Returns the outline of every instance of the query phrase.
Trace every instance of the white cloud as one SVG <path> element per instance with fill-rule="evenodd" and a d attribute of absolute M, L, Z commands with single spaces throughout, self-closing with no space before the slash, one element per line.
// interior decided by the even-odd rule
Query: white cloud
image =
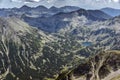
<path fill-rule="evenodd" d="M 58 7 L 67 6 L 65 5 L 74 6 L 78 6 L 82 8 L 91 9 L 98 9 L 106 7 L 119 8 L 120 10 L 120 0 L 0 0 L 1 1 L 2 1 L 0 4 L 0 6 L 7 7 L 17 7 L 21 6 L 25 4 L 29 6 L 34 6 L 43 5 L 47 7 L 55 6 Z M 9 6 L 4 5 L 6 4 L 9 4 Z M 18 2 L 21 4 L 16 3 Z"/>
<path fill-rule="evenodd" d="M 35 2 L 39 2 L 41 0 L 34 0 Z"/>
<path fill-rule="evenodd" d="M 120 1 L 118 0 L 114 0 L 112 1 L 118 3 Z"/>
<path fill-rule="evenodd" d="M 40 2 L 42 0 L 10 0 L 13 2 L 22 2 L 26 3 L 33 2 Z"/>
<path fill-rule="evenodd" d="M 47 0 L 48 3 L 50 3 L 56 0 Z"/>
<path fill-rule="evenodd" d="M 10 0 L 13 2 L 22 2 L 22 0 Z"/>
<path fill-rule="evenodd" d="M 61 0 L 10 0 L 13 2 L 38 2 L 43 1 L 49 3 L 57 1 L 63 1 Z"/>
<path fill-rule="evenodd" d="M 29 0 L 27 1 L 39 2 L 41 0 Z"/>

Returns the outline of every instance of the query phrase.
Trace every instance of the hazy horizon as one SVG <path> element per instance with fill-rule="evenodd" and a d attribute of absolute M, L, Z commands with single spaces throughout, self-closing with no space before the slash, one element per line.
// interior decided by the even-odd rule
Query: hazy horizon
<path fill-rule="evenodd" d="M 75 6 L 86 9 L 99 9 L 108 7 L 116 9 L 120 9 L 120 0 L 0 0 L 0 8 L 13 8 L 15 7 L 19 8 L 23 6 L 24 5 L 26 5 L 30 7 L 35 7 L 41 5 L 46 7 L 49 8 L 53 6 L 57 7 L 70 6 Z"/>
<path fill-rule="evenodd" d="M 7 7 L 0 8 L 1 9 L 9 9 L 16 8 L 20 8 L 24 6 L 27 6 L 33 8 L 40 6 L 43 6 L 49 9 L 52 7 L 60 8 L 63 7 L 67 6 L 71 6 L 72 5 L 67 5 L 59 7 L 55 6 L 52 6 L 48 7 L 44 5 L 31 6 L 24 4 L 26 5 L 23 5 L 19 7 L 15 7 L 5 8 Z M 109 7 L 97 8 L 92 8 L 94 9 L 90 8 L 92 9 L 87 8 L 83 8 L 78 6 L 74 6 L 74 7 L 78 7 L 82 9 L 90 10 L 94 10 L 106 8 L 116 9 L 120 9 L 118 8 Z"/>

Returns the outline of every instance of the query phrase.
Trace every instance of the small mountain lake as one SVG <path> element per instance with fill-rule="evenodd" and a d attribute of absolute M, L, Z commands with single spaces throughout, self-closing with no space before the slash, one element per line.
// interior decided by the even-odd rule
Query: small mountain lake
<path fill-rule="evenodd" d="M 92 44 L 92 42 L 82 42 L 82 45 L 88 47 L 86 46 L 91 46 Z"/>

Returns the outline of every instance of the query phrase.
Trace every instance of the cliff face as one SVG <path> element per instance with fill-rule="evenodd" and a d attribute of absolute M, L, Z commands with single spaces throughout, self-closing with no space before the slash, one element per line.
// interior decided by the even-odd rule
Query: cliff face
<path fill-rule="evenodd" d="M 120 51 L 103 51 L 101 52 L 97 55 L 93 57 L 88 59 L 88 60 L 85 61 L 87 62 L 82 63 L 76 68 L 71 71 L 64 73 L 60 74 L 58 78 L 55 80 L 119 80 L 120 78 Z"/>

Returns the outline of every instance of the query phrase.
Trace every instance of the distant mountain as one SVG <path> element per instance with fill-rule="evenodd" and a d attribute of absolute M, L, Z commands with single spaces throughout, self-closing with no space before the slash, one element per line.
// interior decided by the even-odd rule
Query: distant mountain
<path fill-rule="evenodd" d="M 61 12 L 67 12 L 65 13 L 75 11 L 81 9 L 79 7 L 73 6 L 66 6 L 58 8 L 54 6 L 53 6 L 49 8 L 49 11 L 58 13 Z"/>
<path fill-rule="evenodd" d="M 88 10 L 88 13 L 97 18 L 100 18 L 97 20 L 102 19 L 108 19 L 112 18 L 110 15 L 103 12 L 99 10 Z M 95 19 L 95 18 L 94 17 L 94 19 Z"/>
<path fill-rule="evenodd" d="M 80 16 L 84 16 L 88 19 L 93 21 L 98 20 L 99 21 L 100 20 L 104 20 L 109 19 L 112 17 L 103 12 L 99 10 L 90 10 L 80 9 L 78 10 L 67 13 L 62 13 L 62 12 L 55 15 L 53 16 L 59 16 L 64 18 L 65 16 L 67 18 L 76 16 L 76 15 Z M 98 17 L 98 15 L 99 15 L 99 16 Z"/>
<path fill-rule="evenodd" d="M 55 12 L 60 10 L 58 9 L 60 8 L 58 8 L 54 6 L 53 6 L 48 9 L 53 12 L 55 11 Z"/>
<path fill-rule="evenodd" d="M 82 20 L 83 19 L 79 17 L 84 16 L 86 18 L 85 21 L 87 20 L 87 22 L 85 22 L 85 24 L 86 24 L 93 21 L 103 21 L 107 19 L 109 19 L 112 17 L 103 12 L 98 10 L 92 10 L 78 9 L 80 10 L 64 13 L 66 12 L 61 12 L 52 16 L 48 17 L 38 17 L 36 18 L 27 16 L 27 15 L 22 16 L 22 17 L 24 20 L 26 22 L 35 27 L 37 27 L 45 31 L 51 32 L 55 32 L 60 30 L 62 28 L 67 27 L 65 26 L 70 25 L 71 22 L 74 22 L 74 24 L 83 22 L 84 21 L 84 19 Z M 74 21 L 77 20 L 77 22 Z M 81 23 L 83 24 L 84 24 L 84 23 Z"/>
<path fill-rule="evenodd" d="M 18 10 L 24 11 L 23 12 L 27 10 L 28 10 L 28 11 L 32 9 L 33 8 L 25 5 L 23 6 Z"/>
<path fill-rule="evenodd" d="M 11 12 L 11 9 L 0 9 L 0 16 L 3 17 L 8 17 L 12 15 L 16 15 L 15 14 L 12 10 Z"/>
<path fill-rule="evenodd" d="M 100 10 L 114 17 L 120 15 L 120 9 L 107 8 L 104 8 Z"/>
<path fill-rule="evenodd" d="M 74 11 L 79 9 L 79 7 L 71 6 L 67 6 L 59 8 L 53 6 L 50 8 L 49 9 L 45 7 L 40 5 L 41 6 L 34 7 L 30 7 L 25 5 L 20 8 L 5 9 L 0 9 L 1 13 L 0 12 L 0 16 L 2 16 L 6 17 L 10 15 L 15 15 L 15 14 L 19 16 L 23 14 L 24 14 L 34 17 L 46 17 L 51 16 L 60 12 L 69 12 Z"/>
<path fill-rule="evenodd" d="M 81 8 L 74 6 L 66 6 L 59 8 L 64 11 L 62 12 L 69 12 L 79 10 Z"/>
<path fill-rule="evenodd" d="M 44 6 L 41 6 L 41 5 L 33 8 L 37 11 L 47 11 L 49 9 Z"/>

